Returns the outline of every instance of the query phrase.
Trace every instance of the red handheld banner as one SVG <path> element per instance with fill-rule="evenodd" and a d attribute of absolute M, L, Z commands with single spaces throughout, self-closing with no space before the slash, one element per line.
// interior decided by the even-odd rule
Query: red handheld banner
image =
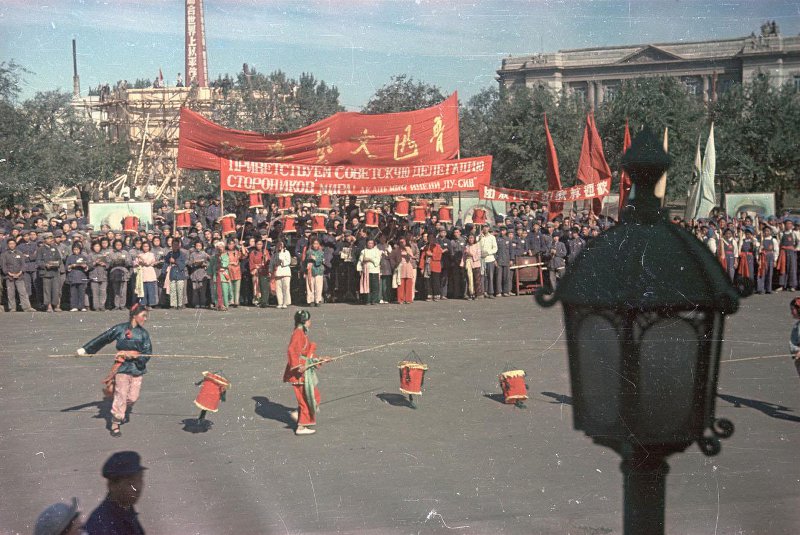
<path fill-rule="evenodd" d="M 611 179 L 606 179 L 598 182 L 583 184 L 568 188 L 552 191 L 527 191 L 491 186 L 484 186 L 479 191 L 479 199 L 486 200 L 513 202 L 527 202 L 534 201 L 547 203 L 552 202 L 571 202 L 604 197 L 609 194 Z"/>
<path fill-rule="evenodd" d="M 458 98 L 455 93 L 441 103 L 425 109 L 396 113 L 368 115 L 355 112 L 340 112 L 311 125 L 288 133 L 271 135 L 225 128 L 186 108 L 181 109 L 178 167 L 189 169 L 218 170 L 222 159 L 319 165 L 347 165 L 398 166 L 447 160 L 457 158 L 459 146 Z"/>
<path fill-rule="evenodd" d="M 325 166 L 285 163 L 244 161 L 221 159 L 220 176 L 222 189 L 228 191 L 258 191 L 266 193 L 287 193 L 307 195 L 332 194 L 337 195 L 390 195 L 432 193 L 478 190 L 489 184 L 491 172 L 491 156 L 480 157 L 416 165 L 393 167 Z"/>

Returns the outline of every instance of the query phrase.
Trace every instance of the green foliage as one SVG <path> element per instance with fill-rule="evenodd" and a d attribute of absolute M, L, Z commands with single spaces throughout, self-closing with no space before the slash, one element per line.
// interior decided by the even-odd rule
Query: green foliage
<path fill-rule="evenodd" d="M 777 87 L 765 76 L 756 78 L 750 84 L 736 87 L 722 96 L 714 109 L 718 174 L 726 191 L 775 192 L 777 205 L 782 207 L 786 193 L 797 193 L 800 182 L 800 152 L 797 148 L 800 141 L 800 97 L 791 83 Z"/>
<path fill-rule="evenodd" d="M 38 195 L 49 196 L 57 187 L 76 187 L 84 199 L 88 198 L 101 181 L 107 181 L 125 170 L 129 157 L 127 142 L 115 142 L 108 137 L 105 131 L 88 118 L 80 117 L 72 106 L 70 94 L 57 91 L 41 92 L 19 105 L 15 105 L 4 97 L 0 104 L 0 158 L 4 159 L 0 184 L 0 204 L 7 205 L 26 202 L 32 197 Z M 5 95 L 13 96 L 19 81 L 19 69 L 5 69 L 0 72 L 0 87 L 12 88 Z"/>
<path fill-rule="evenodd" d="M 407 111 L 430 107 L 444 101 L 446 97 L 437 86 L 415 81 L 412 77 L 403 74 L 392 77 L 389 83 L 378 89 L 363 108 L 361 112 L 372 114 L 389 113 Z"/>
<path fill-rule="evenodd" d="M 298 129 L 313 123 L 344 109 L 339 103 L 339 93 L 337 88 L 317 79 L 311 74 L 303 73 L 298 80 L 290 78 L 280 70 L 267 75 L 257 72 L 251 68 L 246 72 L 239 73 L 235 79 L 227 75 L 218 78 L 214 85 L 222 89 L 227 98 L 216 103 L 211 111 L 213 120 L 227 127 L 270 134 L 286 132 Z"/>

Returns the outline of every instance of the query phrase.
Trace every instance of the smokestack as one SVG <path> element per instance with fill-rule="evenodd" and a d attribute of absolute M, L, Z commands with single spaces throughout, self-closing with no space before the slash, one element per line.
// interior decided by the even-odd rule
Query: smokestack
<path fill-rule="evenodd" d="M 74 38 L 72 41 L 73 74 L 73 98 L 80 98 L 80 82 L 77 69 L 76 41 Z"/>

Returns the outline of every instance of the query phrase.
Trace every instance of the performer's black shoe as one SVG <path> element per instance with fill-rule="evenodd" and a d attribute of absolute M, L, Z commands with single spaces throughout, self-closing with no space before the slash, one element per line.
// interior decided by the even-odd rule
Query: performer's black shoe
<path fill-rule="evenodd" d="M 112 422 L 110 432 L 111 436 L 116 438 L 121 437 L 121 434 L 120 423 Z"/>

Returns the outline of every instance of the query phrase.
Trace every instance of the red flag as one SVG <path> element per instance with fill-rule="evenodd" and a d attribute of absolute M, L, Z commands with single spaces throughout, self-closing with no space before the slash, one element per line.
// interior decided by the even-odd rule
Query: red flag
<path fill-rule="evenodd" d="M 163 82 L 163 75 L 162 70 L 163 69 L 159 68 L 159 81 L 162 82 Z"/>
<path fill-rule="evenodd" d="M 620 169 L 620 176 L 619 209 L 619 214 L 618 218 L 621 218 L 622 211 L 626 205 L 628 197 L 632 184 L 630 177 L 624 169 Z M 631 144 L 631 138 L 629 129 L 628 120 L 626 119 L 622 154 L 624 155 L 630 146 Z"/>
<path fill-rule="evenodd" d="M 578 180 L 585 184 L 596 183 L 611 177 L 611 172 L 603 154 L 602 142 L 595 126 L 593 114 L 591 112 L 587 117 L 577 175 Z M 602 198 L 595 198 L 592 202 L 592 209 L 596 216 L 600 214 L 602 206 Z"/>
<path fill-rule="evenodd" d="M 550 133 L 546 115 L 544 117 L 546 140 L 546 153 L 547 163 L 546 172 L 548 183 L 548 191 L 556 191 L 561 189 L 561 184 L 558 160 L 556 150 Z M 563 212 L 563 203 L 550 203 L 548 211 L 549 216 L 549 220 L 552 220 Z"/>

